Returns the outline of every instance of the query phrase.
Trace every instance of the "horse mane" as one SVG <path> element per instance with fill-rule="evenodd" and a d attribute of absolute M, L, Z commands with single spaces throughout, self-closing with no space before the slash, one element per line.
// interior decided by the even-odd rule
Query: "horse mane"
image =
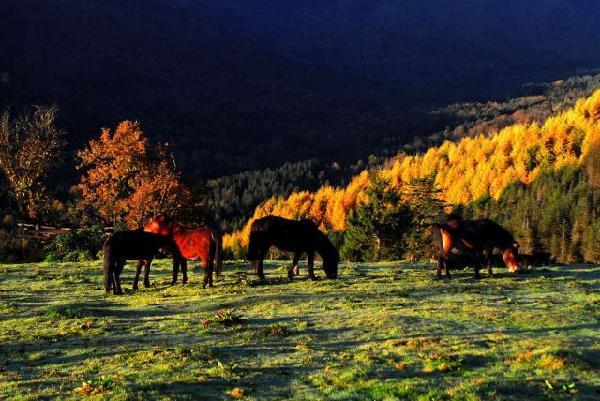
<path fill-rule="evenodd" d="M 512 246 L 515 241 L 514 236 L 505 228 L 501 225 L 487 218 L 482 218 L 484 219 L 479 219 L 475 221 L 475 223 L 488 225 L 494 230 L 497 237 L 506 247 Z"/>
<path fill-rule="evenodd" d="M 464 220 L 461 214 L 454 212 L 452 213 L 451 213 L 446 216 L 446 220 Z"/>
<path fill-rule="evenodd" d="M 335 261 L 339 261 L 339 253 L 335 247 L 326 234 L 325 234 L 319 230 L 315 234 L 316 244 L 318 248 L 316 250 L 325 262 L 325 259 L 338 259 Z"/>

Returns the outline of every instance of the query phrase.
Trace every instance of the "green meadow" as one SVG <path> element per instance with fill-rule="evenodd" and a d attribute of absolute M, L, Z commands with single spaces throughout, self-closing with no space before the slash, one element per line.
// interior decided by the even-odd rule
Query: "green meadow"
<path fill-rule="evenodd" d="M 85 263 L 0 265 L 0 400 L 77 399 L 111 400 L 226 399 L 273 400 L 598 400 L 600 396 L 600 266 L 587 265 L 535 268 L 515 277 L 499 267 L 494 278 L 473 279 L 471 271 L 457 271 L 451 281 L 435 279 L 433 266 L 401 263 L 342 264 L 339 280 L 306 281 L 305 267 L 293 282 L 287 281 L 287 261 L 266 262 L 267 282 L 258 282 L 243 262 L 227 263 L 222 277 L 212 289 L 201 290 L 201 270 L 190 271 L 190 284 L 170 286 L 169 261 L 158 261 L 151 274 L 152 288 L 130 291 L 134 267 L 128 264 L 122 277 L 125 295 L 104 297 L 100 263 Z"/>

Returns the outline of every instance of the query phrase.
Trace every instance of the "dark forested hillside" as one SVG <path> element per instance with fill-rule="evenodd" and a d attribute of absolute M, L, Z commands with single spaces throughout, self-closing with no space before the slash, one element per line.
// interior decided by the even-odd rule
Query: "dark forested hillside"
<path fill-rule="evenodd" d="M 317 158 L 325 162 L 350 162 L 370 154 L 394 154 L 405 142 L 449 126 L 444 114 L 429 116 L 425 110 L 460 100 L 483 100 L 521 93 L 524 82 L 558 79 L 597 65 L 600 60 L 600 26 L 597 22 L 600 6 L 596 1 L 458 1 L 343 0 L 308 1 L 125 0 L 4 0 L 0 6 L 0 106 L 18 108 L 27 104 L 56 103 L 72 149 L 80 146 L 104 126 L 113 127 L 123 119 L 138 119 L 151 138 L 172 142 L 181 169 L 189 177 L 210 177 L 251 169 L 280 166 L 286 162 Z"/>
<path fill-rule="evenodd" d="M 248 171 L 211 180 L 206 185 L 206 205 L 225 230 L 238 229 L 252 214 L 258 205 L 273 196 L 288 197 L 292 192 L 305 191 L 313 191 L 322 185 L 345 186 L 355 174 L 365 169 L 373 169 L 392 162 L 394 159 L 372 155 L 351 164 L 328 163 L 313 159 L 292 163 L 286 163 L 280 168 Z M 441 144 L 446 139 L 459 140 L 464 137 L 471 137 L 482 134 L 490 136 L 507 126 L 515 124 L 543 123 L 549 116 L 572 107 L 579 98 L 587 97 L 600 87 L 600 75 L 589 75 L 548 83 L 539 83 L 534 85 L 537 95 L 520 97 L 503 101 L 457 103 L 431 112 L 432 119 L 449 123 L 445 130 L 432 133 L 426 137 L 416 137 L 404 144 L 395 144 L 408 153 L 417 153 L 426 151 L 429 147 Z"/>
<path fill-rule="evenodd" d="M 216 12 L 221 11 L 222 21 L 235 20 L 237 29 L 272 44 L 285 54 L 302 62 L 325 67 L 347 76 L 366 78 L 409 92 L 418 91 L 419 98 L 445 99 L 498 97 L 502 92 L 506 96 L 526 81 L 555 79 L 557 72 L 596 66 L 600 58 L 600 30 L 595 22 L 600 18 L 600 5 L 595 0 L 503 0 L 323 0 L 319 1 L 283 0 L 277 2 L 222 0 L 212 0 Z"/>

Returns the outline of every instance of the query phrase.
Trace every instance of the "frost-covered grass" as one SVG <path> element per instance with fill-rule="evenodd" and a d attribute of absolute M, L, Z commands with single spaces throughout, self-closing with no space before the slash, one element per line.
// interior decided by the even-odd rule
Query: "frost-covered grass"
<path fill-rule="evenodd" d="M 343 264 L 339 280 L 308 281 L 302 275 L 291 284 L 286 278 L 286 262 L 268 262 L 267 283 L 256 282 L 244 263 L 228 263 L 214 289 L 201 290 L 201 271 L 191 272 L 189 285 L 169 287 L 168 261 L 155 265 L 151 277 L 154 286 L 119 297 L 103 297 L 99 263 L 0 265 L 0 399 L 184 399 L 331 400 L 460 399 L 469 400 L 600 399 L 600 267 L 587 265 L 539 268 L 517 277 L 497 268 L 497 277 L 474 280 L 471 271 L 456 272 L 451 282 L 435 279 L 432 266 L 397 263 L 365 264 Z M 134 266 L 126 266 L 123 288 L 130 288 Z"/>

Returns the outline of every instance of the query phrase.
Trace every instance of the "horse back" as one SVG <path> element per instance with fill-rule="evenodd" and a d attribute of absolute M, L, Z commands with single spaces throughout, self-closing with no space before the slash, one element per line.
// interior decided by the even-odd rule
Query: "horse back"
<path fill-rule="evenodd" d="M 133 229 L 132 231 L 124 231 L 115 233 L 105 242 L 104 247 L 105 252 L 109 253 L 113 259 L 133 260 L 152 259 L 156 256 L 159 249 L 164 247 L 172 251 L 174 247 L 172 241 L 168 238 L 160 235 Z"/>
<path fill-rule="evenodd" d="M 211 229 L 198 229 L 196 230 L 186 230 L 172 234 L 181 254 L 186 259 L 197 260 L 201 259 L 205 265 L 209 258 L 211 245 L 213 242 L 213 234 Z"/>
<path fill-rule="evenodd" d="M 314 248 L 314 243 L 318 238 L 321 233 L 315 223 L 309 219 L 295 220 L 288 219 L 276 216 L 265 216 L 267 217 L 255 220 L 251 226 L 251 236 L 267 244 L 274 245 L 283 250 L 290 251 L 303 250 L 309 248 Z"/>

